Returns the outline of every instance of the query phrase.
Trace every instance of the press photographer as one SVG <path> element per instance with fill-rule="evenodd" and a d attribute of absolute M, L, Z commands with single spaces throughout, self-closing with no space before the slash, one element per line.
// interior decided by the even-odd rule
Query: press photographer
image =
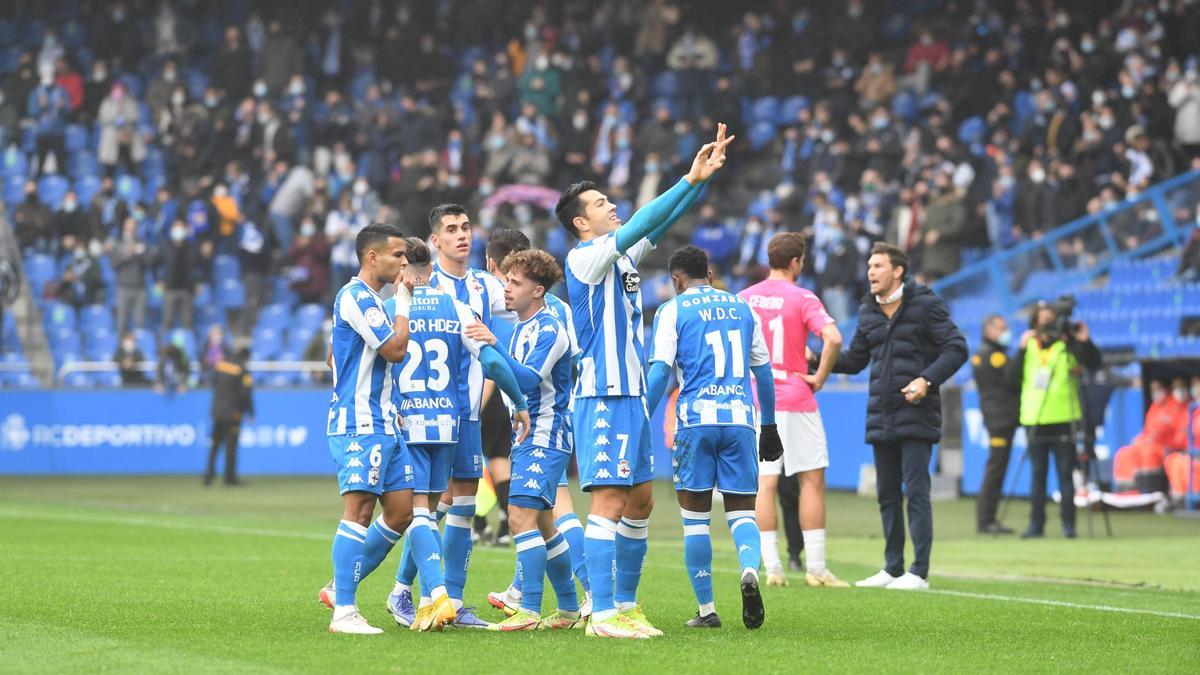
<path fill-rule="evenodd" d="M 1046 486 L 1049 458 L 1053 453 L 1061 494 L 1061 513 L 1063 533 L 1066 538 L 1076 537 L 1073 471 L 1076 458 L 1076 438 L 1083 415 L 1079 384 L 1082 368 L 1099 368 L 1102 358 L 1085 323 L 1070 320 L 1076 303 L 1073 296 L 1064 296 L 1053 302 L 1041 302 L 1037 307 L 1032 325 L 1022 336 L 1016 362 L 1020 364 L 1020 424 L 1026 428 L 1032 473 L 1030 522 L 1022 538 L 1044 537 Z"/>

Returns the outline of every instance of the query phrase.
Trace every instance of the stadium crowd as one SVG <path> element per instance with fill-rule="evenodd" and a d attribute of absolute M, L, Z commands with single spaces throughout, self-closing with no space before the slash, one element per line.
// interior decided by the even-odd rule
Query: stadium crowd
<path fill-rule="evenodd" d="M 253 334 L 259 309 L 271 303 L 327 303 L 356 266 L 353 238 L 369 222 L 385 222 L 424 236 L 428 207 L 446 201 L 466 204 L 484 236 L 493 225 L 519 228 L 561 259 L 571 243 L 553 221 L 546 195 L 581 177 L 604 184 L 625 217 L 677 179 L 701 139 L 721 120 L 740 137 L 728 180 L 712 188 L 692 227 L 678 229 L 710 254 L 724 285 L 738 289 L 766 275 L 766 242 L 779 230 L 801 230 L 810 238 L 807 280 L 839 321 L 849 318 L 864 287 L 861 271 L 871 244 L 882 239 L 906 249 L 921 280 L 944 277 L 980 251 L 1008 248 L 1085 214 L 1103 211 L 1200 159 L 1200 68 L 1189 39 L 1200 30 L 1200 4 L 1189 0 L 830 2 L 747 2 L 704 7 L 674 0 L 563 2 L 460 0 L 339 3 L 129 1 L 106 3 L 17 3 L 0 13 L 0 136 L 8 215 L 23 252 L 54 256 L 53 278 L 37 292 L 80 309 L 100 303 L 112 305 L 116 331 L 179 326 L 202 331 L 193 311 L 213 303 L 239 310 L 217 319 L 243 340 Z M 1116 222 L 1121 245 L 1129 248 L 1157 234 L 1159 224 L 1149 215 Z M 647 273 L 648 307 L 671 296 L 669 279 Z M 1090 242 L 1076 240 L 1060 246 L 1065 261 L 1086 265 Z M 216 289 L 236 269 L 237 301 L 225 303 Z"/>

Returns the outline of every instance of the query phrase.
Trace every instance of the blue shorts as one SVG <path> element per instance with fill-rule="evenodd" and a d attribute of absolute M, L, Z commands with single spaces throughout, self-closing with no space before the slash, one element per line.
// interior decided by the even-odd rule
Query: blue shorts
<path fill-rule="evenodd" d="M 573 414 L 573 427 L 576 431 L 575 444 L 581 487 L 585 492 L 596 486 L 614 486 L 629 487 L 650 481 L 654 476 L 654 460 L 651 444 L 650 423 L 643 396 L 608 396 L 576 399 Z"/>
<path fill-rule="evenodd" d="M 562 473 L 557 486 L 561 488 L 569 486 L 568 481 L 568 472 L 570 461 L 570 456 L 568 456 L 568 460 L 564 463 Z"/>
<path fill-rule="evenodd" d="M 413 489 L 415 494 L 438 494 L 447 490 L 450 473 L 451 459 L 455 449 L 455 444 L 440 443 L 442 444 L 413 444 L 409 446 L 409 453 L 414 470 L 414 482 Z"/>
<path fill-rule="evenodd" d="M 708 492 L 715 488 L 723 494 L 752 495 L 757 493 L 759 461 L 755 429 L 741 426 L 710 426 L 680 428 L 676 433 L 672 455 L 673 478 L 676 491 Z"/>
<path fill-rule="evenodd" d="M 354 491 L 369 492 L 377 495 L 381 493 L 414 488 L 414 471 L 407 447 L 401 436 L 386 434 L 333 436 L 328 438 L 331 455 L 338 469 L 339 495 Z"/>
<path fill-rule="evenodd" d="M 565 469 L 570 457 L 569 453 L 539 447 L 527 444 L 522 444 L 511 449 L 511 480 L 509 490 L 509 500 L 511 504 L 526 508 L 545 510 L 553 508 L 558 486 L 553 476 L 565 476 Z"/>
<path fill-rule="evenodd" d="M 479 479 L 483 476 L 483 457 L 480 425 L 478 421 L 461 420 L 459 424 L 458 441 L 453 456 L 449 474 L 451 478 L 464 480 Z"/>

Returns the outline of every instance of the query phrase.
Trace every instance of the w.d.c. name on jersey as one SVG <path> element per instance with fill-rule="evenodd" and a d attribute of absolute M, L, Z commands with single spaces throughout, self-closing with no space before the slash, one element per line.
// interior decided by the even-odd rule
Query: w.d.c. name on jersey
<path fill-rule="evenodd" d="M 378 355 L 378 349 L 394 336 L 391 317 L 379 295 L 358 277 L 354 277 L 338 292 L 333 305 L 333 322 L 331 338 L 331 351 L 334 385 L 327 426 L 327 436 L 392 433 L 394 429 L 394 411 L 389 363 Z"/>
<path fill-rule="evenodd" d="M 393 368 L 399 413 L 405 438 L 409 443 L 424 444 L 457 443 L 459 419 L 468 419 L 470 411 L 470 392 L 467 374 L 473 362 L 477 361 L 480 344 L 462 334 L 465 324 L 475 321 L 475 317 L 468 307 L 444 292 L 427 287 L 417 287 L 413 292 L 408 311 L 410 334 L 409 348 L 405 359 Z M 386 303 L 389 310 L 395 311 L 395 302 L 393 298 Z"/>
<path fill-rule="evenodd" d="M 681 426 L 732 425 L 753 427 L 755 423 L 755 408 L 751 385 L 751 368 L 768 362 L 769 358 L 763 334 L 756 315 L 744 300 L 732 294 L 706 286 L 689 289 L 660 307 L 655 318 L 653 353 L 651 360 L 674 365 L 680 384 L 677 418 Z"/>

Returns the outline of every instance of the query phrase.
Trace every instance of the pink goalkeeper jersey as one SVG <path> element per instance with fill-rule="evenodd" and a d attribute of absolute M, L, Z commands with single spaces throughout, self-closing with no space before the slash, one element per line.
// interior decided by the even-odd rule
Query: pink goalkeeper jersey
<path fill-rule="evenodd" d="M 800 377 L 809 372 L 804 350 L 810 333 L 819 334 L 820 330 L 834 321 L 814 293 L 785 280 L 765 280 L 744 290 L 740 294 L 759 316 L 770 356 L 776 391 L 776 410 L 791 412 L 816 412 L 818 407 L 811 389 Z"/>

